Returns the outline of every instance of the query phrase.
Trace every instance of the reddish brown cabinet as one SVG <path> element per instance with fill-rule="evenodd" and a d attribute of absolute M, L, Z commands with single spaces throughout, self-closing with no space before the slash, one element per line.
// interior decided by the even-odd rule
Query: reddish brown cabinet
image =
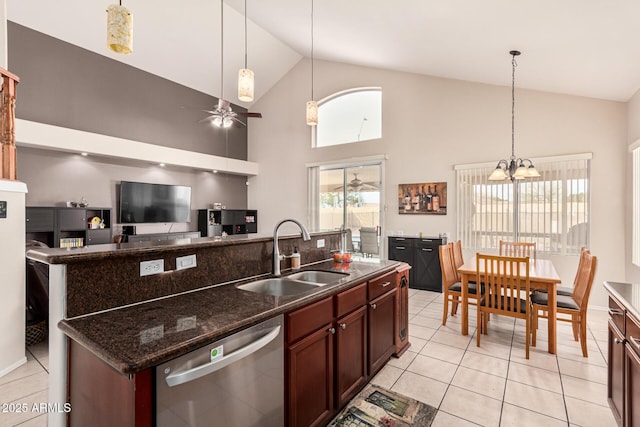
<path fill-rule="evenodd" d="M 409 282 L 409 272 L 412 267 L 407 264 L 403 264 L 397 269 L 396 300 L 396 311 L 397 317 L 395 327 L 395 349 L 394 356 L 399 357 L 410 347 L 409 338 L 409 327 L 408 304 Z"/>
<path fill-rule="evenodd" d="M 366 306 L 362 306 L 353 312 L 337 320 L 336 337 L 336 356 L 337 364 L 336 379 L 337 393 L 336 395 L 338 408 L 346 404 L 366 383 L 368 378 L 367 373 L 367 311 Z"/>
<path fill-rule="evenodd" d="M 368 331 L 369 335 L 368 346 L 369 353 L 368 366 L 369 375 L 372 376 L 387 362 L 395 350 L 395 332 L 394 327 L 395 323 L 396 303 L 396 290 L 393 288 L 386 293 L 370 301 L 368 309 Z"/>
<path fill-rule="evenodd" d="M 622 420 L 624 413 L 624 365 L 625 357 L 624 336 L 611 319 L 608 323 L 608 389 L 607 394 L 609 405 L 615 418 L 619 425 L 622 425 Z"/>
<path fill-rule="evenodd" d="M 640 319 L 635 318 L 626 311 L 625 322 L 625 352 L 624 373 L 625 381 L 624 394 L 625 398 L 624 405 L 625 421 L 624 425 L 628 427 L 640 427 Z"/>

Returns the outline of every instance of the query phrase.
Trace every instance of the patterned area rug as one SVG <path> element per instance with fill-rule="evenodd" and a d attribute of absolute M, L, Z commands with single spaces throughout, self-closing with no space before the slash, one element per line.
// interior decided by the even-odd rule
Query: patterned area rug
<path fill-rule="evenodd" d="M 328 425 L 330 427 L 349 427 L 353 426 L 364 427 L 430 427 L 437 412 L 437 409 L 416 400 L 374 385 L 369 385 L 352 400 Z"/>

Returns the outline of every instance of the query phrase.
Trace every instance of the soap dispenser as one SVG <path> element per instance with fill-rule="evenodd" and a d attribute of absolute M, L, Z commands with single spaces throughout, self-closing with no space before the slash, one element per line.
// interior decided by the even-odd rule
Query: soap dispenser
<path fill-rule="evenodd" d="M 292 270 L 299 270 L 301 265 L 301 257 L 297 247 L 298 246 L 294 247 L 294 251 L 291 256 L 291 266 Z"/>

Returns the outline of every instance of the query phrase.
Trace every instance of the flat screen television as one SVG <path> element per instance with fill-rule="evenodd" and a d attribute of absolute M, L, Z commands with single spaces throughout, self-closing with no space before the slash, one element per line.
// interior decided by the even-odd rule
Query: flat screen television
<path fill-rule="evenodd" d="M 120 216 L 120 223 L 125 224 L 152 223 L 181 223 L 190 222 L 191 204 L 191 187 L 182 186 L 121 181 L 120 186 L 119 212 Z"/>

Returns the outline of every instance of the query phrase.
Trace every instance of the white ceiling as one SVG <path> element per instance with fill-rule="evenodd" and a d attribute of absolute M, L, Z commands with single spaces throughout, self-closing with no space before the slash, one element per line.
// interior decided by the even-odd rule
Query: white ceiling
<path fill-rule="evenodd" d="M 314 7 L 314 58 L 506 86 L 511 82 L 510 49 L 522 50 L 516 77 L 518 87 L 627 102 L 640 86 L 640 0 L 483 0 L 405 0 L 401 2 L 385 0 L 318 0 Z M 134 14 L 134 53 L 127 56 L 111 53 L 105 47 L 106 7 L 113 1 L 60 0 L 53 2 L 38 0 L 6 0 L 9 20 L 210 94 L 220 97 L 220 4 L 218 0 L 191 0 L 184 2 L 161 0 L 124 0 L 123 4 Z M 248 61 L 256 76 L 256 99 L 262 96 L 302 58 L 310 54 L 310 0 L 248 0 Z M 225 0 L 224 97 L 239 105 L 235 91 L 237 71 L 244 63 L 244 0 Z"/>

